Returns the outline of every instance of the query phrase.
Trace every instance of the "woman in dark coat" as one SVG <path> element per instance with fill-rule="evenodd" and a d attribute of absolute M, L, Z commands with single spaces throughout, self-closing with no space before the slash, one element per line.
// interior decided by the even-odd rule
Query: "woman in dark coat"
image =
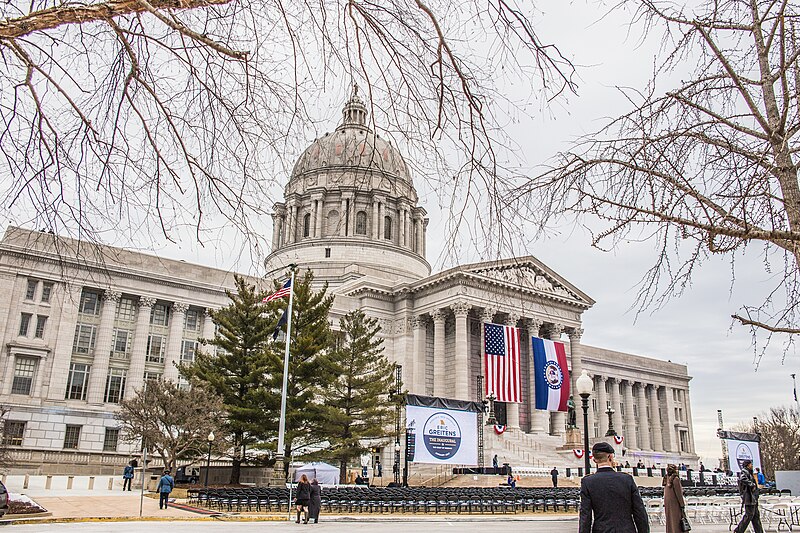
<path fill-rule="evenodd" d="M 321 488 L 316 478 L 311 481 L 310 488 L 309 518 L 314 520 L 314 523 L 318 523 L 321 506 Z"/>
<path fill-rule="evenodd" d="M 676 465 L 670 463 L 667 467 L 667 473 L 662 482 L 664 489 L 664 507 L 666 526 L 666 533 L 681 533 L 680 523 L 685 502 L 680 479 Z"/>
<path fill-rule="evenodd" d="M 307 476 L 303 474 L 298 482 L 295 502 L 297 514 L 296 523 L 300 523 L 300 518 L 301 512 L 304 513 L 304 518 L 303 523 L 308 523 L 309 519 L 309 507 L 311 496 L 310 484 Z"/>

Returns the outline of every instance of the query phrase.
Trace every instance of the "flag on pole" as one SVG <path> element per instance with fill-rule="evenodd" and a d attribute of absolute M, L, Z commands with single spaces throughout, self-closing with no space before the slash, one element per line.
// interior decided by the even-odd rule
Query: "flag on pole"
<path fill-rule="evenodd" d="M 272 294 L 263 298 L 262 303 L 264 303 L 280 298 L 287 296 L 291 293 L 292 289 L 291 282 L 290 278 L 279 290 Z"/>
<path fill-rule="evenodd" d="M 564 343 L 533 337 L 532 342 L 532 348 L 534 368 L 536 409 L 552 411 L 567 411 L 567 404 L 570 394 L 570 382 Z"/>
<path fill-rule="evenodd" d="M 284 310 L 284 311 L 275 328 L 272 336 L 273 340 L 276 340 L 281 330 L 281 326 L 285 325 L 287 322 L 287 310 Z"/>
<path fill-rule="evenodd" d="M 520 337 L 518 328 L 509 326 L 487 323 L 484 326 L 485 339 L 484 364 L 486 391 L 487 396 L 494 394 L 495 400 L 502 402 L 521 403 L 520 356 Z"/>

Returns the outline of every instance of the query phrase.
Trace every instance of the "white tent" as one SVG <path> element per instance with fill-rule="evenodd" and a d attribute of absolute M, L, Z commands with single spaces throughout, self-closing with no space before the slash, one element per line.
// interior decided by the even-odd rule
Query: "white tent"
<path fill-rule="evenodd" d="M 316 478 L 319 483 L 323 485 L 339 485 L 339 475 L 340 473 L 338 468 L 323 462 L 311 462 L 297 468 L 294 474 L 294 481 L 298 481 L 304 473 L 310 480 Z"/>

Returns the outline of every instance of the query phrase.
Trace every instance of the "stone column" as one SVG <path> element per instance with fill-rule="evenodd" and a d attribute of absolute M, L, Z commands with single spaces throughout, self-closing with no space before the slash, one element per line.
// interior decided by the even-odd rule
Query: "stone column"
<path fill-rule="evenodd" d="M 580 342 L 584 330 L 581 328 L 572 328 L 567 332 L 569 337 L 570 343 L 571 373 L 570 386 L 571 395 L 576 402 L 576 406 L 580 403 L 580 399 L 575 390 L 575 382 L 583 370 L 582 357 L 583 350 Z"/>
<path fill-rule="evenodd" d="M 676 441 L 675 414 L 674 410 L 675 406 L 673 397 L 674 389 L 668 386 L 664 387 L 665 399 L 664 405 L 665 405 L 666 416 L 664 422 L 663 434 L 665 451 L 679 452 L 679 446 Z"/>
<path fill-rule="evenodd" d="M 409 388 L 414 394 L 427 395 L 426 382 L 426 336 L 427 330 L 424 317 L 421 315 L 412 319 L 411 325 L 413 333 L 414 354 L 413 375 L 413 386 Z"/>
<path fill-rule="evenodd" d="M 468 316 L 471 306 L 465 302 L 458 302 L 450 306 L 455 316 L 455 392 L 454 399 L 470 400 L 472 398 L 471 389 L 469 382 L 469 343 Z"/>
<path fill-rule="evenodd" d="M 415 236 L 414 251 L 421 255 L 422 228 L 422 218 L 418 216 L 414 218 L 415 222 L 414 229 Z"/>
<path fill-rule="evenodd" d="M 280 244 L 280 216 L 276 213 L 272 213 L 271 217 L 273 223 L 272 246 L 272 251 L 277 250 Z"/>
<path fill-rule="evenodd" d="M 633 383 L 630 380 L 626 380 L 623 385 L 623 395 L 625 407 L 625 421 L 626 431 L 624 435 L 625 442 L 628 449 L 639 449 L 639 443 L 636 434 L 636 427 L 637 421 L 634 412 Z"/>
<path fill-rule="evenodd" d="M 63 297 L 56 300 L 61 306 L 61 323 L 64 327 L 59 329 L 54 348 L 49 357 L 40 360 L 38 372 L 42 372 L 45 370 L 41 365 L 48 361 L 49 373 L 44 385 L 47 389 L 47 399 L 64 402 L 75 334 L 75 328 L 79 317 L 78 309 L 82 290 L 82 286 L 65 282 L 63 286 L 64 292 Z M 9 372 L 4 375 L 3 385 L 5 394 L 10 394 L 13 378 L 15 360 L 11 353 L 5 348 L 2 353 L 7 357 Z M 59 298 L 58 291 L 53 296 Z"/>
<path fill-rule="evenodd" d="M 121 297 L 121 293 L 113 290 L 105 290 L 103 296 L 103 303 L 94 352 L 94 359 L 91 366 L 87 399 L 91 403 L 98 404 L 103 402 L 105 383 L 109 367 L 110 354 L 112 349 L 113 329 L 117 305 Z"/>
<path fill-rule="evenodd" d="M 612 417 L 613 419 L 614 427 L 618 435 L 622 435 L 623 426 L 622 421 L 620 386 L 622 380 L 619 378 L 611 378 L 611 401 L 612 407 L 615 411 Z"/>
<path fill-rule="evenodd" d="M 295 238 L 296 234 L 295 227 L 296 220 L 295 219 L 295 210 L 293 202 L 287 202 L 287 213 L 286 217 L 287 221 L 286 226 L 285 244 L 291 244 L 295 242 Z"/>
<path fill-rule="evenodd" d="M 596 399 L 597 392 L 595 376 L 593 374 L 586 372 L 592 380 L 593 390 L 589 399 L 589 406 L 587 418 L 588 418 L 588 430 L 590 439 L 594 437 L 593 429 L 596 420 L 594 411 L 591 404 L 593 398 Z M 583 413 L 581 397 L 576 393 L 574 394 L 576 406 L 576 414 L 578 421 L 578 426 L 582 429 L 582 417 Z"/>
<path fill-rule="evenodd" d="M 693 431 L 692 418 L 691 405 L 689 393 L 689 389 L 683 389 L 684 393 L 684 404 L 686 416 L 686 423 L 688 427 L 689 436 L 689 440 L 688 444 L 689 448 L 688 451 L 691 453 L 695 453 L 695 443 Z"/>
<path fill-rule="evenodd" d="M 406 227 L 405 222 L 406 212 L 405 207 L 401 205 L 398 209 L 398 245 L 402 247 L 406 247 Z"/>
<path fill-rule="evenodd" d="M 129 399 L 133 397 L 136 390 L 140 388 L 143 382 L 146 352 L 152 309 L 156 302 L 156 299 L 151 297 L 140 297 L 139 302 L 139 307 L 132 346 L 129 370 L 127 375 L 125 393 L 125 399 Z"/>
<path fill-rule="evenodd" d="M 348 199 L 348 203 L 349 207 L 348 212 L 347 235 L 355 235 L 355 215 L 356 211 L 355 198 L 355 194 L 351 194 Z"/>
<path fill-rule="evenodd" d="M 520 423 L 519 403 L 507 402 L 506 404 L 507 426 L 510 428 L 514 428 L 519 429 Z M 506 325 L 515 327 L 519 319 L 519 315 L 512 313 L 508 313 L 506 320 Z"/>
<path fill-rule="evenodd" d="M 566 412 L 550 412 L 551 424 L 551 435 L 562 435 L 565 433 L 566 417 Z M 547 336 L 551 340 L 560 342 L 561 333 L 564 331 L 564 325 L 553 323 L 548 326 Z"/>
<path fill-rule="evenodd" d="M 311 203 L 311 221 L 309 235 L 312 238 L 318 238 L 317 232 L 319 204 L 318 200 L 316 198 L 312 198 Z"/>
<path fill-rule="evenodd" d="M 640 430 L 640 437 L 639 448 L 643 450 L 651 450 L 652 448 L 650 436 L 650 428 L 649 419 L 647 415 L 647 401 L 644 383 L 639 383 L 636 387 L 636 393 L 639 415 L 638 419 Z"/>
<path fill-rule="evenodd" d="M 480 336 L 480 347 L 479 345 L 480 353 L 480 375 L 483 376 L 483 390 L 481 394 L 485 397 L 487 384 L 486 381 L 485 356 L 485 332 L 484 323 L 492 323 L 496 310 L 489 308 L 484 308 L 480 316 L 480 322 L 479 326 Z"/>
<path fill-rule="evenodd" d="M 604 376 L 598 376 L 598 378 L 595 390 L 597 391 L 597 404 L 598 410 L 597 414 L 599 422 L 599 432 L 601 437 L 605 435 L 609 428 L 608 425 L 608 418 L 605 413 L 608 403 L 608 396 L 606 386 L 608 377 Z"/>
<path fill-rule="evenodd" d="M 185 316 L 189 306 L 185 303 L 175 302 L 172 307 L 166 351 L 164 372 L 163 376 L 165 380 L 177 381 L 179 376 L 179 372 L 176 365 L 180 362 Z"/>
<path fill-rule="evenodd" d="M 429 220 L 427 219 L 423 219 L 422 230 L 421 251 L 420 255 L 424 258 L 426 257 L 426 229 L 429 222 Z"/>
<path fill-rule="evenodd" d="M 659 401 L 657 395 L 657 385 L 650 385 L 648 392 L 650 404 L 652 427 L 652 449 L 655 451 L 664 451 L 662 432 L 662 425 L 659 407 Z"/>
<path fill-rule="evenodd" d="M 446 315 L 445 311 L 441 309 L 437 309 L 431 313 L 434 325 L 434 396 L 446 397 L 447 394 L 444 377 L 446 373 L 445 348 L 445 327 Z"/>
<path fill-rule="evenodd" d="M 539 331 L 542 325 L 542 321 L 535 318 L 527 318 L 523 319 L 528 332 L 527 341 L 530 360 L 530 371 L 527 377 L 529 381 L 529 401 L 531 417 L 530 426 L 531 433 L 544 433 L 549 425 L 549 413 L 544 410 L 536 410 L 536 396 L 535 373 L 532 357 L 532 339 L 539 336 Z"/>
<path fill-rule="evenodd" d="M 343 194 L 341 200 L 339 226 L 340 224 L 339 233 L 340 236 L 347 236 L 347 214 L 348 216 L 347 207 L 347 199 Z"/>
<path fill-rule="evenodd" d="M 373 237 L 373 240 L 379 240 L 380 237 L 378 233 L 379 225 L 378 219 L 379 215 L 378 203 L 377 199 L 373 197 L 372 202 L 372 222 L 371 233 Z"/>

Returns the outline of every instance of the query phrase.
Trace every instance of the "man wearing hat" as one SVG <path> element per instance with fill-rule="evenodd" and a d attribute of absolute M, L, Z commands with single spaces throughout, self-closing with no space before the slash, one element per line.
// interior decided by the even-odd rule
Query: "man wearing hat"
<path fill-rule="evenodd" d="M 753 465 L 751 460 L 747 459 L 741 462 L 742 469 L 738 477 L 738 486 L 744 509 L 744 514 L 740 522 L 734 530 L 735 533 L 744 533 L 747 529 L 748 525 L 751 524 L 755 533 L 763 533 L 763 527 L 761 523 L 758 507 L 759 489 L 753 474 Z"/>
<path fill-rule="evenodd" d="M 614 448 L 606 442 L 598 442 L 592 448 L 593 459 L 597 467 L 596 473 L 584 477 L 581 482 L 581 499 L 579 533 L 650 533 L 647 513 L 637 487 L 632 477 L 625 473 L 617 472 L 614 468 Z"/>

